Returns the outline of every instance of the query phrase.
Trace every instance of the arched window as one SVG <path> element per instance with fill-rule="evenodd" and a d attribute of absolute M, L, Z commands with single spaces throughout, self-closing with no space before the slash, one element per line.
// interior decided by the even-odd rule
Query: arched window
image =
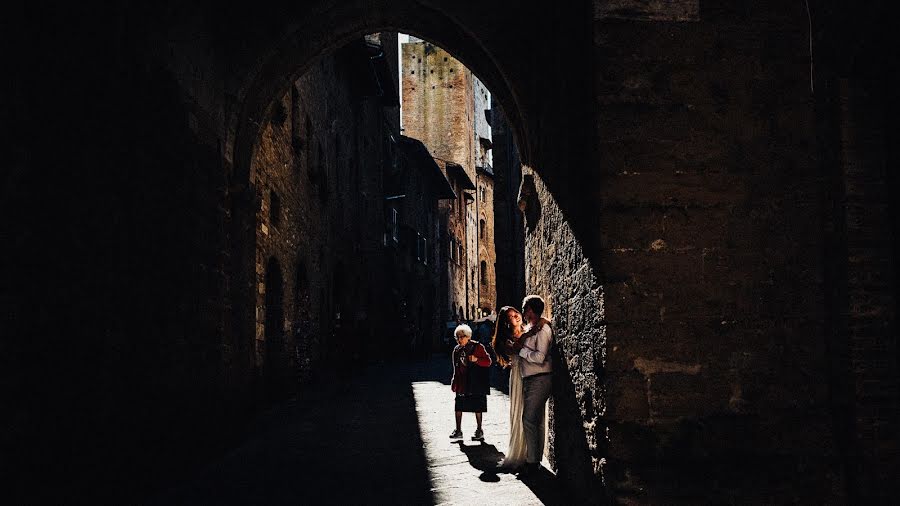
<path fill-rule="evenodd" d="M 480 219 L 479 235 L 480 239 L 485 239 L 486 222 L 483 218 L 481 221 Z"/>
<path fill-rule="evenodd" d="M 281 213 L 281 203 L 280 198 L 273 188 L 270 192 L 269 215 L 269 220 L 271 225 L 276 226 L 280 225 Z"/>

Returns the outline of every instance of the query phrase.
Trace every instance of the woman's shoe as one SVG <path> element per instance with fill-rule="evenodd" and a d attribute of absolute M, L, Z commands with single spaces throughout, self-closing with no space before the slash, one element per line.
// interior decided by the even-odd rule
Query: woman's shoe
<path fill-rule="evenodd" d="M 452 439 L 460 439 L 464 436 L 463 435 L 461 431 L 462 430 L 456 429 L 448 436 Z"/>

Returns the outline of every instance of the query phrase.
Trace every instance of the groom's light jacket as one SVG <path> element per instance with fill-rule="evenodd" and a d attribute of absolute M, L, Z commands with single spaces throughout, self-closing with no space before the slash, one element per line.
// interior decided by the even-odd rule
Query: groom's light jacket
<path fill-rule="evenodd" d="M 522 377 L 524 378 L 538 374 L 552 372 L 552 362 L 550 358 L 550 352 L 552 341 L 552 330 L 549 323 L 545 323 L 539 329 L 533 328 L 521 336 L 524 341 L 523 347 L 519 352 L 519 356 L 525 360 L 520 360 L 520 365 L 519 369 Z"/>

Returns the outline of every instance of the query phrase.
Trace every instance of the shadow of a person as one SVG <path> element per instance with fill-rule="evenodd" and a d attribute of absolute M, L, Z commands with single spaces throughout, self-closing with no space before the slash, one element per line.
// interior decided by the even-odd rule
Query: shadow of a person
<path fill-rule="evenodd" d="M 536 471 L 526 473 L 520 473 L 517 478 L 529 488 L 542 503 L 546 505 L 552 505 L 563 504 L 561 491 L 559 488 L 559 483 L 557 476 L 543 466 L 539 466 Z"/>
<path fill-rule="evenodd" d="M 457 443 L 462 451 L 467 457 L 473 468 L 482 471 L 479 480 L 487 482 L 496 482 L 501 480 L 497 474 L 499 464 L 505 456 L 503 453 L 499 452 L 495 446 L 480 440 L 480 444 L 466 445 L 460 439 Z"/>

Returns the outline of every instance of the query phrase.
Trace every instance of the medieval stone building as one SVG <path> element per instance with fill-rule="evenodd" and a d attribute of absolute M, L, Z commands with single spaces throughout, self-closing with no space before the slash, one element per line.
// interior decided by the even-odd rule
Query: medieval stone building
<path fill-rule="evenodd" d="M 299 99 L 298 79 L 309 72 L 340 73 L 325 57 L 370 32 L 397 30 L 418 34 L 451 51 L 486 84 L 505 115 L 521 159 L 525 291 L 545 294 L 556 332 L 550 459 L 571 503 L 652 504 L 884 504 L 896 500 L 900 454 L 897 319 L 900 226 L 898 160 L 896 30 L 886 2 L 733 0 L 614 0 L 450 2 L 435 0 L 329 0 L 210 3 L 129 1 L 92 9 L 81 3 L 17 3 L 3 13 L 4 66 L 0 104 L 5 156 L 0 178 L 0 322 L 4 424 L 0 464 L 10 503 L 131 502 L 112 492 L 145 490 L 139 485 L 193 456 L 221 453 L 258 406 L 267 363 L 288 362 L 297 316 L 294 290 L 308 284 L 323 357 L 348 357 L 327 329 L 368 318 L 356 302 L 383 300 L 377 285 L 350 293 L 377 261 L 385 229 L 384 206 L 363 195 L 362 175 L 378 176 L 391 141 L 353 132 L 353 109 L 322 110 Z M 476 164 L 442 155 L 427 135 L 406 131 L 477 182 Z M 372 165 L 352 167 L 349 154 L 359 149 Z M 329 89 L 344 97 L 358 96 L 336 81 Z M 302 190 L 293 181 L 313 174 L 314 185 Z M 305 113 L 310 114 L 314 139 L 306 144 Z M 277 312 L 257 313 L 280 302 L 286 326 Z M 399 132 L 383 117 L 381 134 Z M 334 234 L 360 241 L 333 242 Z"/>
<path fill-rule="evenodd" d="M 259 147 L 254 151 L 250 183 L 256 208 L 254 284 L 256 288 L 254 366 L 267 392 L 277 397 L 296 388 L 296 379 L 329 372 L 321 361 L 360 361 L 368 349 L 366 337 L 381 329 L 378 317 L 392 306 L 379 295 L 386 281 L 383 223 L 385 190 L 384 181 L 395 164 L 399 119 L 396 78 L 396 34 L 379 34 L 355 41 L 317 63 L 275 102 L 263 122 Z"/>
<path fill-rule="evenodd" d="M 399 335 L 398 344 L 413 355 L 427 357 L 439 342 L 445 322 L 446 290 L 442 290 L 442 275 L 446 276 L 448 259 L 440 244 L 442 224 L 439 202 L 456 200 L 457 195 L 441 169 L 421 141 L 401 135 L 397 144 L 400 158 L 396 171 L 390 171 L 386 183 L 386 209 L 391 222 L 390 239 L 386 241 L 389 251 L 387 274 L 389 278 L 388 289 L 394 298 L 384 314 L 390 320 L 381 331 Z"/>
<path fill-rule="evenodd" d="M 471 192 L 476 189 L 475 183 L 461 165 L 438 158 L 436 162 L 450 182 L 455 195 L 454 199 L 441 205 L 439 210 L 440 216 L 441 246 L 446 252 L 444 261 L 440 263 L 443 268 L 441 287 L 446 295 L 441 298 L 444 307 L 448 308 L 445 316 L 449 326 L 454 327 L 456 323 L 466 320 L 469 316 L 467 309 L 469 302 L 468 283 L 469 265 L 466 241 L 468 230 L 468 208 L 472 202 Z"/>
<path fill-rule="evenodd" d="M 490 112 L 490 95 L 485 85 L 467 68 L 445 50 L 425 41 L 402 43 L 402 90 L 404 132 L 423 141 L 434 156 L 461 167 L 472 188 L 461 196 L 459 208 L 455 203 L 445 204 L 445 213 L 451 221 L 456 220 L 460 223 L 447 223 L 447 229 L 455 231 L 447 235 L 446 248 L 455 250 L 458 243 L 462 245 L 463 254 L 459 256 L 461 268 L 448 267 L 451 291 L 448 295 L 454 312 L 448 311 L 448 318 L 474 319 L 494 311 L 496 302 L 495 257 L 493 238 L 493 201 L 484 200 L 492 194 L 491 135 L 487 116 Z"/>

